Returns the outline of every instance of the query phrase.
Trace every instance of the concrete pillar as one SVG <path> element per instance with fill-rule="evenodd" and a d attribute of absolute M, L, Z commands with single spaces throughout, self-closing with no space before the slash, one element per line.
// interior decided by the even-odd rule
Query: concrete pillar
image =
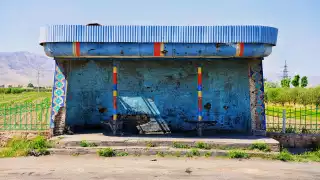
<path fill-rule="evenodd" d="M 65 128 L 66 108 L 66 95 L 67 89 L 66 70 L 66 66 L 67 66 L 66 62 L 65 62 L 61 60 L 55 59 L 55 66 L 54 81 L 52 95 L 52 108 L 50 122 L 50 126 L 53 130 L 53 134 L 56 135 L 60 135 L 64 133 Z"/>
<path fill-rule="evenodd" d="M 255 135 L 263 135 L 263 137 L 266 133 L 266 123 L 265 114 L 264 93 L 264 85 L 263 74 L 262 59 L 251 59 L 253 60 L 249 60 L 249 80 L 250 98 L 251 120 L 251 130 L 254 136 Z"/>

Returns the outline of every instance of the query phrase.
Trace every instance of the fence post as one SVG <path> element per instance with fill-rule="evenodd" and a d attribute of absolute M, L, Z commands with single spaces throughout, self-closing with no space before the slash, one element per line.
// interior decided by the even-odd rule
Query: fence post
<path fill-rule="evenodd" d="M 283 114 L 282 121 L 283 119 L 282 126 L 282 133 L 285 133 L 286 131 L 286 109 L 283 109 Z"/>

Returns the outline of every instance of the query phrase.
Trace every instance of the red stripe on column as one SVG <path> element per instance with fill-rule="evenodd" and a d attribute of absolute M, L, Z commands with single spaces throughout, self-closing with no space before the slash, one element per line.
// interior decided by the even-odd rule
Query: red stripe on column
<path fill-rule="evenodd" d="M 75 44 L 76 52 L 75 51 L 76 55 L 76 56 L 80 56 L 80 42 L 76 42 Z"/>
<path fill-rule="evenodd" d="M 161 54 L 161 43 L 154 43 L 154 56 L 160 56 Z"/>
<path fill-rule="evenodd" d="M 113 84 L 117 84 L 117 73 L 113 73 Z"/>
<path fill-rule="evenodd" d="M 198 97 L 198 107 L 200 113 L 202 109 L 202 97 Z"/>
<path fill-rule="evenodd" d="M 239 56 L 243 56 L 244 48 L 244 43 L 240 43 L 240 49 Z"/>
<path fill-rule="evenodd" d="M 202 85 L 202 79 L 201 74 L 198 74 L 198 85 Z"/>
<path fill-rule="evenodd" d="M 117 97 L 115 96 L 113 96 L 113 108 L 116 109 L 117 109 Z"/>

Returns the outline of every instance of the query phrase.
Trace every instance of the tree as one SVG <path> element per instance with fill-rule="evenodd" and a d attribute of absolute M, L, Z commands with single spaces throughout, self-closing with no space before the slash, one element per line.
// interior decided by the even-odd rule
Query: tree
<path fill-rule="evenodd" d="M 310 88 L 309 91 L 311 91 L 312 100 L 312 104 L 314 104 L 318 107 L 320 104 L 320 86 L 319 86 L 315 88 Z"/>
<path fill-rule="evenodd" d="M 312 96 L 310 96 L 310 94 L 307 90 L 307 89 L 302 90 L 304 91 L 300 91 L 298 96 L 299 100 L 298 100 L 300 104 L 304 105 L 305 106 L 312 103 Z"/>
<path fill-rule="evenodd" d="M 270 103 L 277 103 L 277 99 L 281 90 L 281 88 L 269 88 L 271 89 L 267 89 L 265 90 L 265 94 L 264 98 L 265 102 Z"/>
<path fill-rule="evenodd" d="M 289 103 L 293 103 L 295 106 L 298 101 L 299 101 L 299 97 L 298 97 L 301 90 L 301 88 L 292 88 L 288 89 L 288 93 L 287 91 L 289 98 Z"/>
<path fill-rule="evenodd" d="M 276 102 L 282 105 L 283 107 L 287 101 L 288 103 L 290 99 L 289 94 L 288 94 L 286 89 L 280 89 L 280 90 L 277 97 L 276 98 Z"/>
<path fill-rule="evenodd" d="M 265 81 L 264 85 L 266 89 L 267 88 L 278 88 L 279 87 L 278 83 L 274 82 Z"/>
<path fill-rule="evenodd" d="M 32 88 L 35 86 L 31 83 L 30 83 L 26 86 Z"/>
<path fill-rule="evenodd" d="M 289 88 L 290 86 L 290 80 L 291 82 L 290 78 L 285 78 L 281 80 L 281 87 L 285 88 Z"/>
<path fill-rule="evenodd" d="M 302 88 L 303 86 L 303 88 L 307 86 L 308 84 L 308 78 L 305 76 L 304 75 L 301 79 L 301 84 L 300 82 L 301 86 Z"/>
<path fill-rule="evenodd" d="M 291 83 L 294 87 L 299 87 L 300 81 L 300 75 L 295 75 Z"/>

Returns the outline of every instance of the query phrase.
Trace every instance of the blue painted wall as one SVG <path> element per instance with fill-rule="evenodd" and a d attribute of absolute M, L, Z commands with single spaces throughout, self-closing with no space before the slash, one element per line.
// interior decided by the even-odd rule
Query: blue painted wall
<path fill-rule="evenodd" d="M 248 60 L 244 59 L 238 60 L 221 60 L 217 59 L 209 61 L 199 59 L 195 60 L 177 61 L 173 60 L 159 61 L 150 59 L 146 60 L 135 61 L 117 60 L 116 62 L 108 61 L 97 61 L 93 60 L 69 60 L 67 78 L 68 83 L 67 102 L 67 114 L 66 121 L 67 125 L 100 124 L 100 117 L 98 110 L 99 106 L 108 109 L 103 118 L 111 118 L 112 114 L 112 64 L 115 63 L 118 67 L 118 101 L 119 113 L 124 114 L 148 114 L 159 121 L 163 121 L 173 130 L 186 130 L 193 129 L 195 125 L 183 121 L 188 120 L 197 120 L 197 67 L 202 65 L 203 81 L 203 106 L 210 102 L 211 108 L 208 110 L 204 107 L 203 116 L 204 120 L 214 120 L 218 122 L 214 128 L 221 129 L 248 130 L 250 125 L 250 105 L 249 90 L 248 67 Z"/>

